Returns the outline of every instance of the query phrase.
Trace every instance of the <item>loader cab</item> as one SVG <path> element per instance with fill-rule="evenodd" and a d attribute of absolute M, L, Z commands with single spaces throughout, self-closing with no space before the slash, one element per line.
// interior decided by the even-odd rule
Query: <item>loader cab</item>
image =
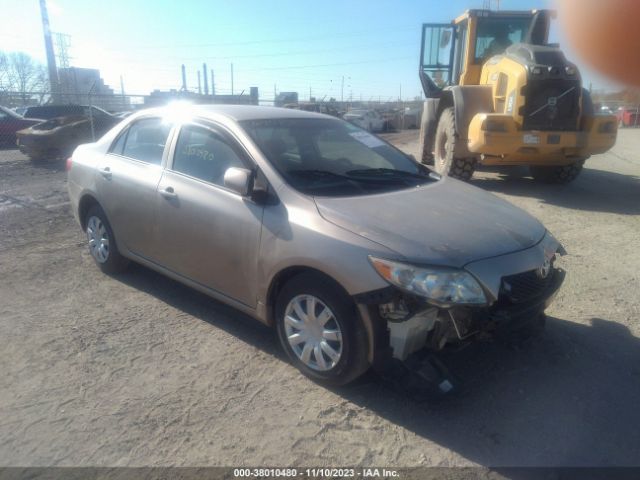
<path fill-rule="evenodd" d="M 548 39 L 550 19 L 555 13 L 549 10 L 511 11 L 469 10 L 449 24 L 437 24 L 433 23 L 423 24 L 422 33 L 420 77 L 424 92 L 427 98 L 438 98 L 444 87 L 452 85 L 479 85 L 481 76 L 482 67 L 488 59 L 505 51 L 508 46 L 517 43 L 527 43 L 537 45 L 545 45 Z"/>

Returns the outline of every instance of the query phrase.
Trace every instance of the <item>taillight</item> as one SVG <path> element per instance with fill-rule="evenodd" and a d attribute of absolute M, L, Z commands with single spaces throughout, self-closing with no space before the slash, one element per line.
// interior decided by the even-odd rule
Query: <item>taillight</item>
<path fill-rule="evenodd" d="M 65 169 L 67 172 L 70 171 L 70 170 L 72 166 L 73 158 L 71 157 L 69 157 L 66 161 Z"/>

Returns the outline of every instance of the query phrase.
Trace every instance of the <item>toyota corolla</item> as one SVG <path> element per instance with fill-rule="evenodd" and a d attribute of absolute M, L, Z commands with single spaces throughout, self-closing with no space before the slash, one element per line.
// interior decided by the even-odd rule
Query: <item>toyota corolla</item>
<path fill-rule="evenodd" d="M 95 143 L 79 146 L 68 161 L 68 186 L 74 214 L 86 234 L 91 255 L 102 272 L 113 273 L 123 270 L 133 260 L 228 304 L 276 328 L 281 344 L 293 363 L 307 376 L 324 383 L 343 384 L 355 379 L 373 365 L 382 365 L 393 358 L 403 361 L 425 349 L 436 350 L 505 329 L 538 324 L 564 279 L 564 272 L 553 263 L 563 247 L 536 219 L 505 201 L 468 184 L 438 175 L 381 139 L 341 119 L 304 111 L 252 106 L 177 106 L 142 111 L 127 118 Z"/>

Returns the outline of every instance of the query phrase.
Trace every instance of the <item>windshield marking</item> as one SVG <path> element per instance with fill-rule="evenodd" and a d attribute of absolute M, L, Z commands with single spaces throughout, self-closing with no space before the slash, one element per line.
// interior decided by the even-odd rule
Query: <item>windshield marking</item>
<path fill-rule="evenodd" d="M 360 142 L 366 146 L 370 148 L 374 148 L 385 145 L 383 144 L 385 143 L 378 138 L 364 131 L 359 131 L 355 132 L 349 133 L 349 135 Z"/>

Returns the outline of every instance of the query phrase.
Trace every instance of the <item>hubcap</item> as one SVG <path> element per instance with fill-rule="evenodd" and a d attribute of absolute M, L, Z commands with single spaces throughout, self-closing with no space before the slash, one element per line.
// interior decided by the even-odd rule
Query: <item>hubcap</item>
<path fill-rule="evenodd" d="M 98 263 L 104 263 L 107 261 L 109 254 L 109 240 L 106 228 L 102 221 L 97 216 L 93 216 L 88 219 L 86 232 L 89 244 L 90 253 Z"/>
<path fill-rule="evenodd" d="M 340 359 L 343 345 L 340 327 L 333 313 L 326 304 L 316 297 L 311 295 L 298 295 L 289 302 L 285 311 L 284 323 L 287 340 L 296 356 L 309 368 L 319 371 L 327 371 L 336 366 Z"/>

